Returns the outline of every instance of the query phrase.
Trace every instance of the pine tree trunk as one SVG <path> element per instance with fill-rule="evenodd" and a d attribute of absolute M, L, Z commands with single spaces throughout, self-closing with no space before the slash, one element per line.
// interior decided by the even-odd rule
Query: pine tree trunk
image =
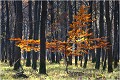
<path fill-rule="evenodd" d="M 40 22 L 40 11 L 41 1 L 35 1 L 35 7 L 34 11 L 35 9 L 34 14 L 34 40 L 38 40 L 38 35 L 39 37 L 38 33 L 39 35 L 39 30 L 40 24 L 39 26 Z M 32 67 L 33 69 L 37 69 L 37 64 L 38 54 L 39 56 L 38 52 L 33 51 L 33 60 Z M 34 46 L 35 46 L 35 45 L 34 44 Z"/>
<path fill-rule="evenodd" d="M 46 26 L 45 23 L 46 25 L 47 15 L 47 1 L 42 1 L 42 8 L 41 19 L 41 23 L 40 36 L 40 42 L 41 40 L 40 45 L 40 50 L 41 48 L 40 53 L 40 66 L 39 73 L 44 74 L 46 74 L 46 44 L 45 31 Z"/>
<path fill-rule="evenodd" d="M 55 49 L 57 49 L 56 52 L 56 63 L 59 63 L 59 59 L 60 61 L 59 57 L 58 48 L 58 44 L 56 43 L 57 48 Z M 56 33 L 56 40 L 58 40 L 58 31 L 56 31 L 55 35 Z"/>
<path fill-rule="evenodd" d="M 6 5 L 6 13 L 7 17 L 6 28 L 6 54 L 8 54 L 9 58 L 9 65 L 12 66 L 12 62 L 11 53 L 11 46 L 9 38 L 10 40 L 10 32 L 9 27 L 10 29 L 9 24 L 9 14 L 8 1 L 5 1 Z"/>
<path fill-rule="evenodd" d="M 100 49 L 95 49 L 96 51 L 96 62 L 95 69 L 99 69 L 100 65 Z M 95 23 L 95 36 L 93 37 L 98 38 L 99 38 L 99 34 L 98 36 L 99 32 L 99 31 L 97 27 L 97 20 Z M 95 11 L 95 19 L 97 17 L 97 13 Z M 95 41 L 95 45 L 96 44 L 99 42 Z M 95 9 L 96 10 L 97 10 L 96 6 Z M 96 5 L 96 2 L 95 3 Z"/>
<path fill-rule="evenodd" d="M 119 62 L 120 55 L 119 57 L 120 49 L 120 26 L 119 28 L 120 24 L 119 26 L 120 22 L 120 16 L 119 15 L 120 11 L 120 7 L 119 9 L 120 5 L 119 6 L 120 3 L 119 1 L 118 6 L 118 44 L 117 42 L 118 46 L 118 50 L 117 55 L 118 53 L 117 60 Z"/>
<path fill-rule="evenodd" d="M 86 68 L 87 67 L 88 55 L 89 54 L 85 54 L 84 57 L 85 61 L 84 59 L 84 63 L 83 68 Z"/>
<path fill-rule="evenodd" d="M 58 52 L 58 44 L 56 43 L 57 48 L 56 53 L 56 63 L 61 63 L 59 62 L 60 60 L 60 56 Z M 57 1 L 57 6 L 58 4 L 57 9 L 57 21 L 59 21 L 59 1 Z M 59 34 L 58 36 L 59 33 L 57 29 L 55 32 L 55 36 L 56 40 L 59 40 L 59 36 L 58 38 Z M 59 27 L 58 25 L 57 27 Z"/>
<path fill-rule="evenodd" d="M 106 62 L 108 54 L 108 50 L 105 50 L 105 59 L 103 65 L 103 70 L 107 69 L 106 68 Z"/>
<path fill-rule="evenodd" d="M 4 40 L 5 34 L 4 35 L 5 31 L 5 22 L 4 18 L 5 20 L 4 13 L 5 15 L 4 10 L 4 1 L 1 1 L 1 13 L 2 11 L 1 20 L 1 34 L 2 38 L 1 39 L 1 58 L 2 56 L 1 62 L 4 62 L 5 58 L 4 55 L 5 57 L 5 44 Z"/>
<path fill-rule="evenodd" d="M 40 26 L 37 26 L 37 16 L 38 10 L 37 12 L 38 6 L 38 1 L 35 1 L 34 10 L 34 36 L 33 36 L 35 41 L 36 39 L 37 41 L 38 35 L 37 37 L 36 32 L 37 34 L 39 29 L 36 29 Z M 35 71 L 37 68 L 37 52 L 33 51 L 32 54 L 32 67 Z M 33 46 L 35 46 L 34 44 Z"/>
<path fill-rule="evenodd" d="M 72 24 L 73 18 L 73 12 L 71 11 L 73 11 L 71 3 L 71 1 L 68 1 L 69 11 L 69 24 Z M 69 61 L 69 63 L 67 64 L 72 65 L 72 55 L 70 55 L 69 57 L 68 55 Z M 70 28 L 69 30 L 71 30 Z"/>
<path fill-rule="evenodd" d="M 100 19 L 99 23 L 100 29 L 100 38 L 103 37 L 104 37 L 104 31 L 105 33 L 104 26 L 104 8 L 103 1 L 100 1 Z M 100 52 L 102 55 L 102 64 L 104 61 L 105 53 L 104 49 L 101 49 Z"/>
<path fill-rule="evenodd" d="M 8 26 L 7 22 L 8 20 L 5 22 L 5 34 L 6 32 L 5 37 L 5 44 L 4 42 L 5 46 L 5 63 L 7 63 L 8 56 L 7 58 L 8 55 L 7 52 L 8 51 L 7 48 L 7 40 L 8 42 L 7 37 L 8 37 L 7 34 L 7 27 L 8 29 L 7 25 Z M 6 9 L 6 13 L 7 15 L 7 11 Z M 6 0 L 5 3 L 6 5 Z M 8 17 L 6 18 L 8 19 Z M 6 6 L 6 8 L 7 8 L 7 7 Z"/>
<path fill-rule="evenodd" d="M 78 56 L 75 56 L 75 66 L 79 65 L 78 64 L 77 61 L 78 63 Z M 74 1 L 74 5 L 75 11 L 75 16 L 77 14 L 76 3 L 76 1 Z M 75 49 L 77 49 L 77 45 L 75 43 Z"/>
<path fill-rule="evenodd" d="M 54 10 L 53 3 L 55 2 L 51 1 L 50 0 L 51 10 L 51 26 L 54 22 Z M 55 56 L 54 51 L 53 53 L 51 48 L 51 59 L 52 63 L 55 63 Z M 51 31 L 52 37 L 51 35 L 51 40 L 54 39 L 53 29 L 51 27 Z"/>
<path fill-rule="evenodd" d="M 28 6 L 29 4 L 28 9 L 29 14 L 28 12 L 29 20 L 29 24 L 30 30 L 29 39 L 32 39 L 33 37 L 33 31 L 32 18 L 32 1 L 28 1 Z M 31 52 L 27 52 L 26 67 L 27 65 L 27 67 L 31 66 Z"/>
<path fill-rule="evenodd" d="M 111 38 L 112 34 L 111 31 L 112 25 L 110 19 L 109 6 L 109 1 L 105 1 L 105 6 L 106 16 L 105 14 L 106 18 L 107 29 L 107 33 L 108 39 L 107 41 L 111 43 L 108 44 L 111 45 L 113 44 L 110 42 L 112 42 Z M 112 53 L 112 49 L 111 46 L 108 50 L 108 55 L 109 53 L 108 58 L 108 72 L 113 72 L 112 64 L 113 60 Z"/>
<path fill-rule="evenodd" d="M 16 13 L 16 20 L 15 33 L 15 38 L 21 38 L 22 40 L 22 23 L 23 19 L 22 8 L 22 1 L 15 1 Z M 15 46 L 15 54 L 14 52 L 15 56 L 15 59 L 14 70 L 18 70 L 21 65 L 20 63 L 21 59 L 21 49 L 19 47 Z"/>
<path fill-rule="evenodd" d="M 118 45 L 117 47 L 118 43 L 118 29 L 117 31 L 118 25 L 117 26 L 118 22 L 118 18 L 119 20 L 118 16 L 119 14 L 118 13 L 119 9 L 118 11 L 119 3 L 118 1 L 113 2 L 115 3 L 114 6 L 114 44 L 113 48 L 114 60 L 114 68 L 117 68 L 118 64 L 117 58 L 118 54 Z"/>
<path fill-rule="evenodd" d="M 52 63 L 55 63 L 55 52 L 54 54 L 53 50 L 52 48 L 51 57 Z"/>

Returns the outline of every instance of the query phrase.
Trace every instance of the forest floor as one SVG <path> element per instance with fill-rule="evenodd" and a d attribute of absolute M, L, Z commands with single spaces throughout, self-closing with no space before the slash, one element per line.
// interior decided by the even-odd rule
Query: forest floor
<path fill-rule="evenodd" d="M 88 61 L 87 68 L 85 69 L 79 66 L 74 66 L 74 63 L 73 65 L 68 67 L 69 71 L 70 71 L 68 75 L 65 70 L 65 65 L 64 65 L 62 60 L 61 63 L 61 64 L 51 64 L 47 62 L 47 75 L 43 75 L 38 73 L 39 67 L 36 71 L 31 69 L 31 67 L 25 67 L 25 65 L 26 64 L 22 63 L 23 64 L 24 74 L 25 74 L 29 77 L 27 78 L 14 78 L 13 75 L 15 75 L 17 72 L 13 70 L 13 67 L 9 67 L 8 63 L 1 63 L 0 61 L 0 80 L 120 80 L 120 70 L 119 72 L 120 67 L 116 68 L 112 73 L 108 73 L 107 70 L 103 71 L 101 67 L 100 70 L 98 70 L 94 69 L 95 63 L 91 63 L 91 61 Z M 119 65 L 120 66 L 120 62 Z"/>

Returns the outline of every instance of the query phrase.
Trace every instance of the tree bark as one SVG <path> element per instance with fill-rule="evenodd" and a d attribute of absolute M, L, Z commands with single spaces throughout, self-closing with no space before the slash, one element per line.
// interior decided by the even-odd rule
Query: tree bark
<path fill-rule="evenodd" d="M 22 1 L 15 1 L 16 13 L 16 20 L 15 33 L 15 38 L 21 38 L 22 40 L 22 23 L 23 19 L 22 8 Z M 18 70 L 21 65 L 20 63 L 21 59 L 21 49 L 19 47 L 15 46 L 15 54 L 14 52 L 15 56 L 15 59 L 14 70 Z"/>
<path fill-rule="evenodd" d="M 40 53 L 40 66 L 39 73 L 44 74 L 46 74 L 46 44 L 45 31 L 46 26 L 47 14 L 47 1 L 42 1 L 42 8 L 41 19 L 41 23 L 40 36 L 40 42 L 41 40 L 40 45 L 40 50 L 41 48 Z"/>
<path fill-rule="evenodd" d="M 5 41 L 4 43 L 5 35 L 5 18 L 4 13 L 5 15 L 4 10 L 4 1 L 1 1 L 1 13 L 2 11 L 1 20 L 1 37 L 2 35 L 1 40 L 1 58 L 2 56 L 1 62 L 4 62 L 5 58 Z"/>
<path fill-rule="evenodd" d="M 108 54 L 108 50 L 106 48 L 105 53 L 105 59 L 103 65 L 103 70 L 107 69 L 106 68 L 106 62 Z"/>
<path fill-rule="evenodd" d="M 29 14 L 28 12 L 29 20 L 29 24 L 30 30 L 29 39 L 32 39 L 33 37 L 33 31 L 32 18 L 32 1 L 28 1 L 28 6 L 29 4 L 28 9 Z M 27 52 L 27 56 L 26 65 L 27 67 L 31 66 L 31 52 Z"/>
<path fill-rule="evenodd" d="M 59 63 L 60 60 L 60 56 L 58 52 L 58 44 L 56 43 L 57 48 L 56 53 L 56 63 Z M 57 9 L 57 21 L 59 21 L 59 1 L 57 1 L 57 6 L 58 4 Z M 56 40 L 59 40 L 59 38 L 58 35 L 59 37 L 58 33 L 59 35 L 58 30 L 55 31 L 55 36 Z M 57 27 L 59 27 L 58 25 Z"/>
<path fill-rule="evenodd" d="M 75 65 L 76 67 L 78 65 L 77 61 L 78 63 L 78 56 L 75 56 Z M 74 5 L 75 11 L 75 15 L 77 15 L 77 10 L 76 7 L 77 9 L 76 5 L 76 1 L 74 1 Z M 75 43 L 75 49 L 77 49 L 77 45 Z"/>
<path fill-rule="evenodd" d="M 119 62 L 120 55 L 119 57 L 120 49 L 120 26 L 119 28 L 120 24 L 119 26 L 120 22 L 120 15 L 119 17 L 120 9 L 120 4 L 119 6 L 120 2 L 119 1 L 118 6 L 118 51 L 117 55 L 118 53 L 117 60 Z"/>
<path fill-rule="evenodd" d="M 99 23 L 100 31 L 100 38 L 103 37 L 104 37 L 104 31 L 105 33 L 104 26 L 104 8 L 103 1 L 100 1 L 100 19 Z M 104 62 L 105 54 L 104 48 L 103 50 L 102 48 L 100 53 L 102 54 L 102 64 Z"/>
<path fill-rule="evenodd" d="M 39 20 L 37 19 L 41 16 L 38 16 L 38 10 L 39 6 L 38 2 L 40 1 L 35 1 L 34 14 L 34 37 L 33 35 L 34 39 L 34 40 L 38 40 L 39 28 Z M 37 57 L 38 59 L 37 55 L 38 57 L 38 52 L 33 51 L 32 58 L 32 67 L 35 71 L 37 68 Z M 35 46 L 35 45 L 34 44 L 34 46 Z"/>
<path fill-rule="evenodd" d="M 73 18 L 73 12 L 71 11 L 73 11 L 71 3 L 71 1 L 68 1 L 69 11 L 69 24 L 72 24 Z M 72 65 L 72 55 L 71 55 L 67 57 L 69 58 L 69 60 L 68 64 L 71 65 Z M 69 30 L 71 30 L 70 28 Z"/>
<path fill-rule="evenodd" d="M 119 20 L 118 16 L 119 14 L 118 13 L 119 9 L 118 11 L 119 3 L 118 1 L 113 2 L 115 3 L 114 6 L 114 44 L 113 48 L 114 60 L 114 68 L 117 68 L 118 64 L 117 58 L 118 54 L 118 29 L 117 31 L 118 27 L 118 18 Z"/>
<path fill-rule="evenodd" d="M 11 52 L 11 46 L 9 38 L 10 40 L 10 31 L 9 27 L 10 29 L 9 24 L 9 14 L 8 1 L 5 1 L 6 5 L 6 13 L 7 17 L 6 28 L 6 54 L 8 55 L 9 59 L 9 65 L 12 66 L 12 58 L 11 55 L 12 57 Z"/>
<path fill-rule="evenodd" d="M 53 3 L 55 2 L 51 1 L 50 0 L 51 10 L 51 26 L 54 22 L 54 8 Z M 51 59 L 52 63 L 55 63 L 55 53 L 51 51 Z M 51 40 L 54 39 L 54 33 L 52 32 L 54 32 L 52 28 L 51 29 Z M 51 50 L 52 50 L 52 49 L 51 48 Z"/>
<path fill-rule="evenodd" d="M 110 19 L 109 6 L 109 1 L 105 1 L 105 6 L 106 16 L 105 14 L 106 18 L 107 29 L 107 33 L 108 39 L 107 40 L 109 43 L 109 45 L 112 45 L 111 41 L 112 43 L 111 36 L 112 36 L 111 31 L 112 25 Z M 108 72 L 113 72 L 112 64 L 113 60 L 112 53 L 112 48 L 110 47 L 108 51 L 108 55 L 109 53 L 108 58 Z"/>
<path fill-rule="evenodd" d="M 85 59 L 83 67 L 86 68 L 87 67 L 88 55 L 89 54 L 85 54 L 84 57 Z"/>

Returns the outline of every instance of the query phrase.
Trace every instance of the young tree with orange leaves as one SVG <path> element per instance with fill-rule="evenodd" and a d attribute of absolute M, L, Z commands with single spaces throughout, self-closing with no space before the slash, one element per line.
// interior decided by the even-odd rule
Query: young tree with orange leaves
<path fill-rule="evenodd" d="M 107 47 L 107 44 L 110 43 L 105 40 L 106 37 L 97 38 L 93 38 L 93 33 L 88 31 L 90 31 L 90 28 L 86 28 L 90 25 L 89 23 L 94 21 L 95 20 L 91 20 L 91 15 L 89 14 L 88 13 L 89 6 L 82 5 L 79 10 L 77 14 L 77 15 L 74 16 L 75 21 L 70 24 L 70 28 L 72 28 L 72 30 L 68 32 L 69 36 L 67 43 L 68 42 L 69 42 L 73 44 L 76 44 L 77 46 L 73 52 L 72 51 L 71 55 L 75 55 L 75 56 L 79 55 L 82 56 L 80 55 L 86 56 L 84 55 L 88 54 L 88 50 L 93 50 L 97 48 L 103 48 Z M 96 44 L 94 43 L 95 41 L 96 43 Z M 85 65 L 84 67 L 86 67 Z"/>

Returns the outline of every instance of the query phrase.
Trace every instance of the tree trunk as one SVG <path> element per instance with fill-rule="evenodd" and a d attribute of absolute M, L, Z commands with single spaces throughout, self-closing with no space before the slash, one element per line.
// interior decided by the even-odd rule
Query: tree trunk
<path fill-rule="evenodd" d="M 40 11 L 41 1 L 35 1 L 35 7 L 34 11 L 35 9 L 34 14 L 34 40 L 38 40 L 38 35 L 39 37 L 38 33 L 39 35 L 39 28 L 40 24 L 39 26 L 40 20 Z M 37 69 L 37 62 L 38 56 L 38 52 L 33 51 L 33 62 L 32 67 L 33 69 Z"/>
<path fill-rule="evenodd" d="M 56 63 L 59 63 L 60 59 L 60 57 L 58 51 L 58 44 L 56 43 L 57 48 L 56 53 Z M 57 21 L 59 21 L 59 1 L 57 1 L 57 6 L 58 4 L 57 9 Z M 59 40 L 58 37 L 59 39 L 58 35 L 58 33 L 59 35 L 58 30 L 55 31 L 55 36 L 56 40 Z M 58 24 L 57 27 L 59 27 Z"/>
<path fill-rule="evenodd" d="M 84 62 L 83 68 L 86 68 L 87 67 L 88 55 L 89 54 L 85 54 L 84 57 L 85 61 Z"/>
<path fill-rule="evenodd" d="M 58 48 L 58 44 L 56 43 L 57 48 L 55 49 L 57 49 L 56 52 L 56 63 L 59 63 L 59 57 Z M 57 30 L 55 34 L 56 36 L 56 40 L 58 40 L 58 32 Z"/>
<path fill-rule="evenodd" d="M 53 3 L 55 2 L 51 1 L 50 0 L 51 10 L 51 26 L 54 22 L 54 8 Z M 54 52 L 51 52 L 51 59 L 52 63 L 55 63 L 55 56 Z M 51 27 L 51 32 L 52 36 L 51 34 L 51 40 L 54 39 L 54 36 L 53 32 L 54 32 L 52 28 Z M 52 50 L 52 49 L 51 48 L 51 50 Z"/>
<path fill-rule="evenodd" d="M 119 3 L 120 5 L 120 1 L 118 4 L 118 43 L 117 47 L 118 45 L 118 50 L 117 55 L 118 53 L 117 60 L 119 62 L 120 55 L 119 57 L 120 49 L 120 26 L 119 28 L 120 21 L 120 17 L 119 19 L 120 15 L 119 17 L 120 10 L 119 6 L 120 7 Z"/>
<path fill-rule="evenodd" d="M 100 65 L 100 49 L 95 49 L 96 51 L 95 50 L 96 54 L 96 62 L 95 69 L 99 69 Z M 99 38 L 101 36 L 97 35 L 99 34 L 99 31 L 97 27 L 97 20 L 95 23 L 95 31 L 94 36 L 95 38 Z M 95 19 L 97 17 L 97 13 L 95 11 Z M 95 45 L 96 44 L 99 42 L 95 41 Z M 97 10 L 96 6 L 95 9 L 96 10 Z M 95 3 L 96 5 L 96 2 Z"/>
<path fill-rule="evenodd" d="M 100 31 L 100 38 L 103 37 L 104 37 L 104 31 L 105 33 L 104 26 L 104 8 L 103 1 L 100 1 L 100 19 L 99 23 Z M 103 63 L 105 55 L 105 53 L 104 48 L 103 50 L 102 48 L 100 53 L 102 54 L 102 63 Z"/>
<path fill-rule="evenodd" d="M 12 57 L 11 52 L 11 47 L 10 40 L 9 41 L 10 37 L 9 22 L 9 14 L 8 1 L 5 1 L 6 5 L 6 13 L 7 17 L 6 28 L 6 54 L 8 54 L 9 58 L 9 63 L 11 67 L 12 65 L 12 58 L 11 55 Z"/>
<path fill-rule="evenodd" d="M 2 39 L 2 36 L 1 36 L 1 26 L 0 26 L 0 60 L 2 59 L 2 54 L 1 54 L 1 39 Z M 1 6 L 1 1 L 0 1 L 0 6 L 1 8 L 3 7 Z M 1 15 L 0 15 L 0 20 L 1 20 Z M 1 14 L 1 12 L 0 13 Z M 1 23 L 1 21 L 0 22 Z M 1 24 L 0 24 L 1 25 Z"/>
<path fill-rule="evenodd" d="M 78 63 L 78 56 L 75 56 L 75 65 L 76 67 L 78 65 L 77 61 Z M 77 15 L 77 10 L 76 7 L 77 9 L 76 5 L 76 1 L 74 1 L 74 5 L 75 11 L 75 15 Z M 77 49 L 77 45 L 75 43 L 75 49 Z"/>
<path fill-rule="evenodd" d="M 39 29 L 36 29 L 40 26 L 37 26 L 37 14 L 38 10 L 37 12 L 38 6 L 38 1 L 35 1 L 34 10 L 34 36 L 33 36 L 35 41 L 36 39 L 37 41 L 38 35 L 37 37 L 36 32 L 37 34 Z M 35 71 L 37 68 L 37 52 L 33 51 L 32 54 L 32 67 Z"/>
<path fill-rule="evenodd" d="M 29 24 L 30 30 L 29 39 L 32 39 L 33 37 L 33 31 L 32 18 L 32 1 L 28 1 L 28 5 L 29 5 L 28 9 L 29 15 L 28 13 L 29 19 Z M 27 67 L 31 66 L 31 52 L 27 52 L 27 56 L 26 65 Z"/>
<path fill-rule="evenodd" d="M 115 1 L 114 8 L 114 44 L 113 48 L 114 60 L 114 68 L 117 68 L 118 64 L 117 58 L 118 54 L 118 45 L 117 47 L 118 43 L 118 29 L 117 31 L 118 25 L 116 24 L 120 23 L 118 21 L 119 18 L 118 16 L 119 14 L 118 13 L 119 9 L 118 11 L 119 3 L 118 1 Z"/>
<path fill-rule="evenodd" d="M 22 8 L 22 1 L 15 1 L 16 13 L 16 20 L 15 33 L 15 38 L 21 38 L 22 40 L 22 23 L 23 19 Z M 18 70 L 21 64 L 20 65 L 21 57 L 21 49 L 19 47 L 15 46 L 15 59 L 14 70 Z"/>
<path fill-rule="evenodd" d="M 1 55 L 2 57 L 1 62 L 4 62 L 5 58 L 4 55 L 5 57 L 5 44 L 4 40 L 5 36 L 5 22 L 4 18 L 5 20 L 4 13 L 5 15 L 4 10 L 4 1 L 1 1 L 1 7 L 2 5 L 1 12 L 2 12 L 1 19 L 1 37 L 2 35 L 1 42 L 1 47 L 2 45 L 1 50 Z"/>
<path fill-rule="evenodd" d="M 105 50 L 105 59 L 103 65 L 103 70 L 107 69 L 106 68 L 106 62 L 108 54 L 108 50 Z"/>
<path fill-rule="evenodd" d="M 107 33 L 108 39 L 106 40 L 110 43 L 108 44 L 111 45 L 113 44 L 110 42 L 112 42 L 111 38 L 112 34 L 111 31 L 112 25 L 110 19 L 109 6 L 109 1 L 105 1 L 105 6 L 106 16 L 105 14 L 106 18 L 107 29 Z M 113 72 L 112 64 L 113 60 L 112 53 L 112 48 L 110 47 L 108 51 L 108 55 L 109 53 L 108 58 L 108 72 Z"/>
<path fill-rule="evenodd" d="M 40 42 L 41 40 L 40 45 L 40 50 L 41 48 L 40 53 L 40 66 L 39 73 L 44 74 L 46 74 L 46 44 L 45 31 L 46 26 L 45 23 L 46 25 L 47 15 L 47 1 L 42 1 L 42 8 L 41 19 L 41 23 L 40 36 Z"/>
<path fill-rule="evenodd" d="M 96 62 L 95 69 L 99 69 L 100 67 L 100 49 L 97 49 L 96 52 L 97 52 L 96 55 Z"/>
<path fill-rule="evenodd" d="M 71 11 L 73 11 L 71 3 L 71 1 L 68 1 L 69 11 L 69 24 L 72 24 L 73 18 L 73 12 Z M 69 60 L 68 64 L 71 65 L 72 65 L 72 55 L 71 55 L 67 57 L 69 58 Z M 71 30 L 70 28 L 69 30 Z"/>
<path fill-rule="evenodd" d="M 85 62 L 84 60 L 84 66 L 82 67 L 86 68 L 88 59 L 88 54 L 85 54 L 84 58 Z M 90 8 L 88 13 L 91 14 L 91 21 L 92 19 L 92 1 L 89 1 L 89 4 Z M 89 29 L 92 28 L 92 22 L 88 23 L 90 24 L 88 27 Z M 93 31 L 91 30 L 90 29 L 88 33 L 91 33 Z M 93 51 L 89 50 L 89 53 Z M 89 37 L 88 36 L 88 38 L 89 38 Z M 93 53 L 92 52 L 92 54 L 93 54 Z"/>

